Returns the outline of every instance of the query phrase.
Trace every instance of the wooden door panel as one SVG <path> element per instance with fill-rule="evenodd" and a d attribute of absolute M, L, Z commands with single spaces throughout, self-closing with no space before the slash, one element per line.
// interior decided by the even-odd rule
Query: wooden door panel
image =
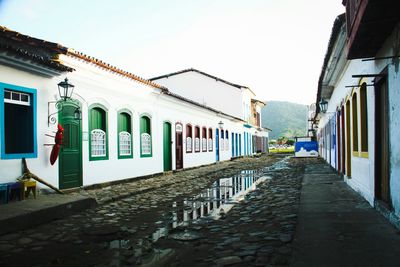
<path fill-rule="evenodd" d="M 176 124 L 175 141 L 176 163 L 176 169 L 182 169 L 183 167 L 183 137 L 182 132 L 183 126 L 180 124 Z"/>
<path fill-rule="evenodd" d="M 74 114 L 75 110 L 78 106 L 74 103 L 66 102 L 63 107 L 62 114 L 59 119 L 59 123 L 61 124 L 64 129 L 63 142 L 61 146 L 59 158 L 59 185 L 60 189 L 64 189 L 69 188 L 78 187 L 82 185 L 82 173 L 81 128 L 81 121 L 74 118 Z"/>
<path fill-rule="evenodd" d="M 375 127 L 376 139 L 375 150 L 376 148 L 375 167 L 375 195 L 377 199 L 382 201 L 390 207 L 390 189 L 389 150 L 389 119 L 388 114 L 389 110 L 388 105 L 388 99 L 387 84 L 385 80 L 380 81 L 376 88 L 376 122 Z"/>

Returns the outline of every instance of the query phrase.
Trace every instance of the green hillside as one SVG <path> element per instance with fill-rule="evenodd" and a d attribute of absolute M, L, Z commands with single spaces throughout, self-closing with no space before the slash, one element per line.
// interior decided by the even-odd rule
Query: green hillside
<path fill-rule="evenodd" d="M 301 136 L 305 136 L 307 132 L 307 106 L 299 104 L 281 101 L 266 101 L 266 106 L 262 110 L 262 126 L 271 129 L 270 135 L 270 139 L 277 139 L 283 136 L 288 137 Z"/>

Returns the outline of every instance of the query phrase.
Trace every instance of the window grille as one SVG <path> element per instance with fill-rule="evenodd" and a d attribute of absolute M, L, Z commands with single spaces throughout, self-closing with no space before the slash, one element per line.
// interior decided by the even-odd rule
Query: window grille
<path fill-rule="evenodd" d="M 131 141 L 131 134 L 128 132 L 124 131 L 119 133 L 119 147 L 120 155 L 123 156 L 129 156 L 132 154 Z"/>
<path fill-rule="evenodd" d="M 151 155 L 151 135 L 147 133 L 142 133 L 141 136 L 141 146 L 142 144 L 141 150 L 141 154 L 144 155 Z"/>
<path fill-rule="evenodd" d="M 106 156 L 106 134 L 103 130 L 99 129 L 95 129 L 91 131 L 91 153 L 92 157 L 102 157 Z"/>

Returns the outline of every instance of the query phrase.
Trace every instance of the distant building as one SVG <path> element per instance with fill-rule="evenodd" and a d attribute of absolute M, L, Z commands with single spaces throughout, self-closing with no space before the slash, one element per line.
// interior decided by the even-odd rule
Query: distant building
<path fill-rule="evenodd" d="M 376 207 L 384 213 L 393 222 L 400 226 L 400 144 L 396 142 L 398 138 L 400 115 L 400 106 L 398 102 L 400 95 L 399 87 L 400 81 L 399 71 L 400 45 L 399 35 L 400 31 L 400 1 L 392 1 L 345 0 L 346 13 L 337 17 L 333 27 L 318 85 L 317 103 L 326 102 L 326 111 L 318 106 L 315 121 L 318 125 L 318 140 L 320 144 L 320 155 L 344 176 L 344 180 L 355 190 L 361 194 L 371 205 Z"/>
<path fill-rule="evenodd" d="M 177 87 L 168 88 L 155 82 L 142 78 L 97 59 L 60 45 L 21 34 L 0 26 L 0 183 L 13 181 L 21 175 L 21 159 L 25 157 L 31 171 L 54 186 L 63 189 L 113 181 L 212 163 L 237 157 L 266 151 L 268 133 L 258 125 L 248 124 L 242 113 L 242 90 L 223 82 L 215 90 L 221 89 L 225 85 L 236 89 L 217 97 L 222 105 L 215 105 L 210 99 L 200 100 L 210 83 L 193 95 L 187 94 L 197 90 L 189 78 L 189 87 L 182 88 L 182 92 L 175 91 Z M 49 162 L 58 122 L 64 128 L 63 137 L 58 159 L 53 166 Z M 63 92 L 59 93 L 56 86 L 67 77 L 69 83 L 75 86 L 73 92 L 64 98 Z M 251 145 L 252 136 L 262 137 L 264 146 L 254 149 Z M 251 98 L 246 101 L 251 109 Z"/>

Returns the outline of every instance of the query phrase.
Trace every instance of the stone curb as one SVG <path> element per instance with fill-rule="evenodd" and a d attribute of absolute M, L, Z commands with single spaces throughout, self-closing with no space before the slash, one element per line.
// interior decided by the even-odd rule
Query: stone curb
<path fill-rule="evenodd" d="M 0 235 L 11 232 L 22 230 L 54 220 L 66 217 L 89 208 L 93 208 L 97 206 L 97 202 L 94 198 L 81 196 L 77 197 L 64 197 L 58 195 L 49 199 L 48 197 L 42 199 L 40 198 L 13 203 L 2 206 L 1 211 L 3 214 L 0 218 Z"/>

